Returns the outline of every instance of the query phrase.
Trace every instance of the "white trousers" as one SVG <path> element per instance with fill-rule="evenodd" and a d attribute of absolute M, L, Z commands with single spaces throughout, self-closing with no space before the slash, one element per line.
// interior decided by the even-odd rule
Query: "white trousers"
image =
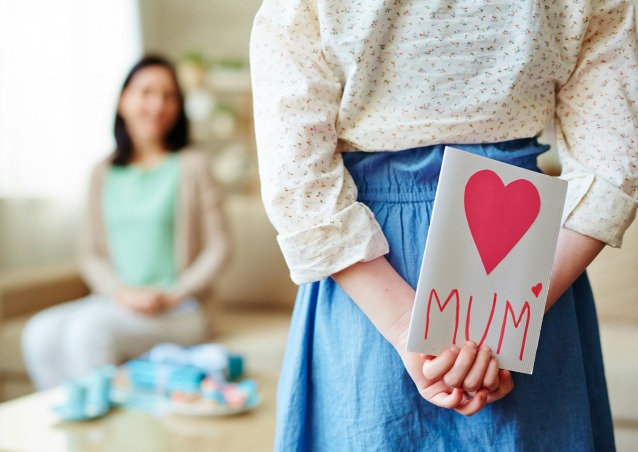
<path fill-rule="evenodd" d="M 174 309 L 156 316 L 138 314 L 124 309 L 109 298 L 98 295 L 90 295 L 84 298 L 52 307 L 39 312 L 28 321 L 22 336 L 22 347 L 25 363 L 32 381 L 39 391 L 59 384 L 66 379 L 82 377 L 94 368 L 110 364 L 117 364 L 141 354 L 159 342 L 171 342 L 182 345 L 192 345 L 207 339 L 207 323 L 202 309 L 196 299 L 187 299 Z"/>

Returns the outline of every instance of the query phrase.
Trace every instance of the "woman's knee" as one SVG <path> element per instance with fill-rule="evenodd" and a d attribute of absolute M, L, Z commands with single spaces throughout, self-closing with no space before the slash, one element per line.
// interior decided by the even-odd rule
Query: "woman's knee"
<path fill-rule="evenodd" d="M 117 333 L 118 327 L 116 317 L 97 306 L 77 311 L 69 320 L 64 331 L 63 346 L 69 357 L 69 360 L 78 371 L 107 364 L 115 364 L 122 358 Z"/>
<path fill-rule="evenodd" d="M 64 333 L 64 341 L 67 347 L 75 349 L 80 348 L 85 348 L 91 350 L 97 350 L 105 347 L 109 347 L 112 342 L 112 334 L 108 319 L 90 311 L 85 311 L 76 314 L 71 318 L 66 327 Z"/>
<path fill-rule="evenodd" d="M 28 320 L 21 334 L 21 343 L 24 354 L 35 355 L 45 354 L 50 359 L 53 357 L 58 357 L 63 340 L 63 333 L 70 317 L 85 304 L 84 298 L 51 307 L 37 313 Z"/>
<path fill-rule="evenodd" d="M 59 346 L 61 340 L 60 336 L 62 328 L 59 319 L 45 310 L 35 315 L 28 320 L 22 332 L 21 338 L 21 342 L 23 353 L 26 359 L 36 358 L 41 356 L 50 357 Z"/>

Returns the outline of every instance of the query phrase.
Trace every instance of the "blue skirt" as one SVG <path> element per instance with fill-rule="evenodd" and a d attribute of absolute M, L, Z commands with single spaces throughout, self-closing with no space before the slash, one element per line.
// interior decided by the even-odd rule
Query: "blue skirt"
<path fill-rule="evenodd" d="M 583 274 L 545 316 L 533 375 L 513 373 L 515 386 L 512 393 L 469 418 L 431 404 L 421 398 L 395 350 L 380 334 L 356 305 L 331 278 L 299 287 L 278 390 L 275 451 L 445 451 L 458 450 L 603 451 L 614 450 L 613 430 L 604 373 L 594 301 L 587 277 Z M 416 288 L 430 217 L 445 146 L 439 145 L 397 152 L 343 154 L 344 161 L 359 190 L 359 200 L 372 209 L 390 244 L 389 262 L 409 284 Z M 548 149 L 531 138 L 486 145 L 453 145 L 463 150 L 536 171 L 536 156 Z"/>

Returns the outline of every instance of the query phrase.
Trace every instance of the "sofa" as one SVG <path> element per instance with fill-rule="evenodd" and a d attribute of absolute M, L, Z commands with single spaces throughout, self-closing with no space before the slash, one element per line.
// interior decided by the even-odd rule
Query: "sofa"
<path fill-rule="evenodd" d="M 232 255 L 216 286 L 214 298 L 206 307 L 206 313 L 214 333 L 210 340 L 225 343 L 234 344 L 250 355 L 254 344 L 269 344 L 260 356 L 266 361 L 260 364 L 262 372 L 272 372 L 271 379 L 276 378 L 284 348 L 288 322 L 297 287 L 290 281 L 288 271 L 276 241 L 276 233 L 267 218 L 259 197 L 250 195 L 231 195 L 225 205 L 231 239 Z M 53 265 L 10 271 L 0 272 L 0 401 L 8 400 L 34 391 L 27 376 L 20 350 L 20 338 L 22 330 L 28 318 L 36 312 L 53 305 L 82 297 L 89 293 L 74 262 L 61 262 Z"/>

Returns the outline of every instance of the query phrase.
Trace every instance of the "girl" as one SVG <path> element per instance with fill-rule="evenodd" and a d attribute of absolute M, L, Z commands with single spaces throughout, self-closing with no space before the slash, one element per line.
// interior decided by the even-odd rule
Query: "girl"
<path fill-rule="evenodd" d="M 67 378 L 80 377 L 94 367 L 115 364 L 144 352 L 159 342 L 168 341 L 185 345 L 200 342 L 207 337 L 207 325 L 202 310 L 227 251 L 227 239 L 220 208 L 220 194 L 211 180 L 206 157 L 187 147 L 187 126 L 182 97 L 172 65 L 161 57 L 148 56 L 133 66 L 125 81 L 120 96 L 115 123 L 116 150 L 108 159 L 97 165 L 92 175 L 80 252 L 80 269 L 93 293 L 87 297 L 47 309 L 34 316 L 26 326 L 23 338 L 23 354 L 31 377 L 38 390 L 53 386 Z"/>
<path fill-rule="evenodd" d="M 295 282 L 300 285 L 279 387 L 276 450 L 308 450 L 613 450 L 614 442 L 592 295 L 584 270 L 605 244 L 620 246 L 623 234 L 635 216 L 638 196 L 638 58 L 634 10 L 631 0 L 510 1 L 265 0 L 255 20 L 251 42 L 251 62 L 263 198 Z M 534 139 L 550 121 L 555 121 L 564 179 L 570 184 L 551 282 L 551 287 L 533 375 L 515 375 L 515 390 L 509 372 L 497 371 L 492 351 L 468 343 L 459 350 L 451 347 L 436 358 L 405 351 L 405 341 L 444 144 L 533 170 L 537 155 L 547 150 Z"/>

